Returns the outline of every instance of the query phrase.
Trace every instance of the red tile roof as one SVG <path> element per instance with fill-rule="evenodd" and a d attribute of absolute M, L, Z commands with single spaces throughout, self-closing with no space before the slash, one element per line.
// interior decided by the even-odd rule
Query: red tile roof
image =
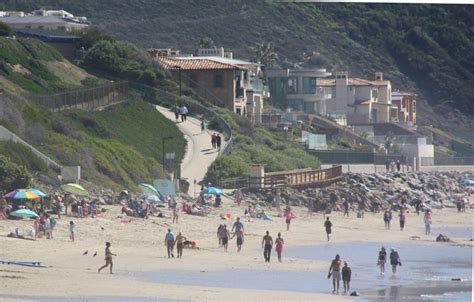
<path fill-rule="evenodd" d="M 210 59 L 194 58 L 184 58 L 162 57 L 154 57 L 155 61 L 165 69 L 172 70 L 177 70 L 181 68 L 181 70 L 228 70 L 241 69 L 235 65 L 218 62 Z"/>
<path fill-rule="evenodd" d="M 371 81 L 367 80 L 358 78 L 349 78 L 348 81 L 348 85 L 351 86 L 381 86 L 388 85 L 389 81 L 379 81 L 381 80 Z M 318 79 L 316 85 L 319 86 L 335 86 L 336 80 L 334 79 Z"/>

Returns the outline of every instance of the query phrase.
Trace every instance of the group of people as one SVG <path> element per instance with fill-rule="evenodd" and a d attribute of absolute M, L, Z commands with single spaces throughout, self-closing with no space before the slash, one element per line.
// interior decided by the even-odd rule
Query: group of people
<path fill-rule="evenodd" d="M 424 215 L 423 222 L 424 220 L 425 230 L 425 234 L 428 235 L 430 234 L 432 221 L 432 213 L 430 209 L 426 209 Z M 399 221 L 400 231 L 404 230 L 407 218 L 407 216 L 406 218 L 407 213 L 406 209 L 402 208 L 401 208 L 398 215 L 399 217 Z M 385 223 L 385 229 L 389 230 L 390 228 L 390 223 L 392 219 L 392 210 L 390 209 L 386 209 L 383 215 L 384 225 Z"/>
<path fill-rule="evenodd" d="M 392 159 L 387 159 L 385 162 L 386 172 L 396 172 L 394 171 L 400 172 L 401 170 L 401 164 L 399 160 L 396 161 Z"/>
<path fill-rule="evenodd" d="M 181 115 L 181 122 L 187 121 L 186 120 L 188 113 L 188 109 L 185 104 L 182 104 L 180 107 L 177 103 L 173 109 L 175 116 L 176 121 L 178 122 Z"/>
<path fill-rule="evenodd" d="M 211 141 L 212 149 L 217 149 L 217 151 L 220 151 L 222 142 L 222 138 L 219 133 L 213 133 L 211 136 Z"/>
<path fill-rule="evenodd" d="M 392 247 L 389 257 L 390 263 L 392 267 L 392 271 L 393 275 L 396 275 L 397 269 L 397 267 L 402 265 L 398 251 L 397 251 L 393 248 Z M 380 274 L 383 275 L 385 274 L 385 264 L 387 261 L 387 253 L 385 247 L 382 247 L 378 255 L 377 265 L 379 266 L 380 270 Z"/>

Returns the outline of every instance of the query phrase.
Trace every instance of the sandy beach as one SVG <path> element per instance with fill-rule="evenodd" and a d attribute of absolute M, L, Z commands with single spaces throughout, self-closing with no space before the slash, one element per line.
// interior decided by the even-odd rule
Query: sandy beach
<path fill-rule="evenodd" d="M 232 217 L 243 216 L 244 206 L 237 208 L 230 199 L 225 199 L 223 208 L 215 210 L 208 218 L 181 214 L 179 224 L 172 224 L 170 218 L 151 217 L 147 220 L 132 218 L 129 223 L 122 224 L 118 206 L 108 206 L 107 216 L 100 218 L 88 218 L 62 217 L 55 228 L 53 241 L 43 238 L 32 241 L 0 237 L 0 259 L 41 261 L 50 268 L 34 268 L 11 265 L 0 265 L 0 301 L 41 301 L 40 297 L 74 297 L 85 300 L 89 297 L 127 297 L 181 300 L 190 301 L 232 301 L 244 299 L 248 301 L 307 301 L 319 299 L 326 301 L 349 301 L 355 298 L 331 295 L 332 286 L 327 278 L 317 281 L 327 285 L 327 292 L 309 293 L 280 290 L 264 290 L 240 288 L 236 285 L 232 288 L 195 286 L 154 282 L 140 277 L 141 272 L 155 272 L 175 270 L 199 272 L 203 274 L 220 271 L 227 273 L 225 278 L 233 279 L 232 271 L 236 269 L 263 270 L 270 274 L 278 274 L 283 271 L 312 272 L 327 271 L 333 255 L 327 255 L 327 261 L 315 261 L 287 258 L 283 251 L 283 263 L 278 263 L 274 251 L 271 263 L 264 263 L 261 239 L 267 229 L 274 238 L 279 231 L 286 242 L 285 248 L 319 244 L 323 245 L 355 241 L 394 243 L 412 241 L 433 241 L 437 233 L 425 237 L 423 226 L 423 215 L 408 214 L 406 228 L 402 233 L 398 228 L 398 221 L 394 220 L 392 230 L 384 230 L 382 214 L 367 213 L 363 219 L 357 218 L 354 213 L 348 218 L 337 212 L 330 215 L 334 225 L 331 242 L 327 242 L 324 231 L 322 215 L 314 213 L 312 217 L 307 217 L 307 209 L 295 208 L 297 218 L 293 220 L 290 231 L 286 231 L 285 219 L 276 217 L 276 211 L 270 211 L 272 221 L 259 220 L 244 221 L 246 235 L 242 253 L 236 253 L 235 238 L 229 243 L 229 250 L 226 254 L 218 245 L 216 230 L 220 223 L 232 224 L 234 219 L 222 220 L 218 214 L 232 213 Z M 197 241 L 198 249 L 184 249 L 183 259 L 168 259 L 163 240 L 168 227 L 176 234 L 181 231 L 187 238 Z M 459 214 L 453 209 L 433 210 L 433 228 L 446 227 L 472 227 L 473 217 L 470 211 Z M 105 241 L 112 242 L 111 250 L 118 255 L 114 260 L 114 275 L 109 275 L 107 268 L 98 274 L 96 269 L 103 265 Z M 31 227 L 32 221 L 0 220 L 0 234 L 5 235 L 17 228 L 25 231 Z M 69 242 L 67 225 L 71 219 L 76 223 L 76 242 Z M 439 244 L 459 244 L 472 246 L 472 242 L 465 238 L 452 237 L 453 243 Z M 88 255 L 82 255 L 87 249 Z M 98 256 L 92 256 L 97 250 Z"/>

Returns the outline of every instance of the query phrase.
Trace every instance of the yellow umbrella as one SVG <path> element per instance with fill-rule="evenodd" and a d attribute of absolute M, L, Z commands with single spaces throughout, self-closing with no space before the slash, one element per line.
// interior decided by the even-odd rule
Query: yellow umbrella
<path fill-rule="evenodd" d="M 73 183 L 69 183 L 61 186 L 62 190 L 63 190 L 66 192 L 79 196 L 84 196 L 89 194 L 83 187 L 78 184 Z"/>

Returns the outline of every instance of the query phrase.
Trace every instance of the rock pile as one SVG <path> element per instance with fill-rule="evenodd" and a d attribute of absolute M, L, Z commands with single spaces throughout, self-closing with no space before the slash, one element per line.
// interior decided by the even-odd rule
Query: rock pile
<path fill-rule="evenodd" d="M 378 173 L 372 174 L 346 173 L 343 180 L 328 187 L 299 190 L 288 188 L 283 188 L 271 191 L 252 190 L 246 191 L 246 200 L 254 204 L 264 205 L 272 200 L 278 190 L 286 204 L 290 205 L 305 206 L 316 200 L 316 208 L 325 208 L 327 203 L 340 202 L 342 198 L 346 198 L 351 204 L 362 205 L 361 207 L 367 210 L 381 209 L 397 205 L 404 201 L 409 205 L 420 202 L 432 208 L 454 207 L 457 196 L 466 190 L 459 182 L 463 175 L 456 172 L 410 172 L 406 173 Z"/>

